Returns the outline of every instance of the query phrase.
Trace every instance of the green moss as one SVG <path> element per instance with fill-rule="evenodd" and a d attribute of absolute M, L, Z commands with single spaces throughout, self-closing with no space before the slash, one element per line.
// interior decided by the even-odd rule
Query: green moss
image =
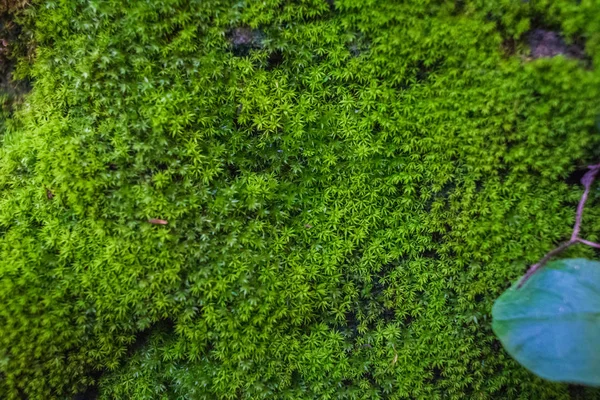
<path fill-rule="evenodd" d="M 325 1 L 60 1 L 36 4 L 37 57 L 33 66 L 20 72 L 36 81 L 21 110 L 5 125 L 0 152 L 0 398 L 67 399 L 98 381 L 100 398 L 405 399 L 561 399 L 598 396 L 541 381 L 522 369 L 500 348 L 490 329 L 491 302 L 533 262 L 569 233 L 581 187 L 564 182 L 569 174 L 598 157 L 599 74 L 593 66 L 600 62 L 600 10 L 591 2 L 423 2 Z M 559 57 L 526 61 L 526 31 L 542 23 L 565 32 L 567 39 L 585 38 L 588 61 Z M 593 232 L 600 224 L 600 208 L 592 202 L 584 224 Z M 507 54 L 503 43 L 511 38 L 518 43 L 515 54 Z M 148 223 L 153 217 L 168 220 L 168 226 Z M 589 249 L 577 249 L 577 255 L 593 255 Z"/>

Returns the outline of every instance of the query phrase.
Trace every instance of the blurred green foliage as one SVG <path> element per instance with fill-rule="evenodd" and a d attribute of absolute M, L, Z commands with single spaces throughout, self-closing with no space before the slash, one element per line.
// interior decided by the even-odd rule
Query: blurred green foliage
<path fill-rule="evenodd" d="M 36 62 L 21 63 L 16 75 L 34 80 L 33 90 L 15 114 L 5 119 L 0 142 L 0 399 L 67 399 L 96 385 L 101 399 L 562 399 L 599 396 L 535 378 L 504 353 L 490 329 L 492 301 L 518 276 L 569 233 L 581 187 L 567 183 L 567 176 L 600 156 L 597 120 L 600 110 L 600 5 L 595 1 L 439 1 L 273 0 L 119 1 L 48 0 L 33 4 Z M 540 27 L 561 31 L 569 44 L 584 40 L 587 59 L 564 57 L 527 59 L 527 31 Z M 590 241 L 600 229 L 600 209 L 594 192 L 584 222 Z M 571 255 L 593 256 L 593 249 L 577 248 Z M 153 217 L 168 220 L 168 226 L 147 223 Z"/>

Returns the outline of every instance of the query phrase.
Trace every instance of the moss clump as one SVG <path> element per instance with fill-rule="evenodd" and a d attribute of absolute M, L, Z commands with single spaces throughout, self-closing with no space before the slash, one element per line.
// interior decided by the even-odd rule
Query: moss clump
<path fill-rule="evenodd" d="M 407 399 L 568 398 L 577 394 L 566 386 L 542 382 L 518 366 L 500 347 L 490 331 L 490 305 L 508 284 L 569 232 L 580 188 L 564 182 L 568 175 L 599 155 L 596 119 L 600 112 L 600 75 L 593 66 L 600 62 L 600 10 L 590 2 L 465 2 L 283 1 L 61 1 L 36 4 L 36 63 L 20 72 L 35 80 L 34 88 L 1 135 L 0 158 L 0 398 L 65 399 L 94 387 L 103 399 L 235 399 L 388 398 Z M 586 61 L 562 56 L 526 61 L 528 31 L 538 28 L 560 30 L 566 43 L 585 38 Z M 600 226 L 600 210 L 591 202 L 584 226 Z M 149 223 L 150 218 L 168 221 L 167 225 Z"/>

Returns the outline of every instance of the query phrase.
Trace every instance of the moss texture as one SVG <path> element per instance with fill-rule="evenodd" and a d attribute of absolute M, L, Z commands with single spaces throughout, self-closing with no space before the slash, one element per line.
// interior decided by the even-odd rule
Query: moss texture
<path fill-rule="evenodd" d="M 73 398 L 130 399 L 540 399 L 599 398 L 597 392 L 544 382 L 520 368 L 501 348 L 490 330 L 492 301 L 533 262 L 569 234 L 581 189 L 569 175 L 600 156 L 597 122 L 600 105 L 600 7 L 596 1 L 414 1 L 300 0 L 232 1 L 207 0 L 116 1 L 50 0 L 35 4 L 36 61 L 21 65 L 19 75 L 34 80 L 33 90 L 0 133 L 0 398 L 61 399 Z M 560 32 L 565 45 L 586 50 L 548 58 L 529 57 L 527 37 L 534 28 Z M 599 199 L 592 199 L 584 224 L 590 241 L 600 229 Z M 592 249 L 575 249 L 571 255 L 594 256 Z M 149 219 L 165 219 L 167 225 L 149 223 Z"/>

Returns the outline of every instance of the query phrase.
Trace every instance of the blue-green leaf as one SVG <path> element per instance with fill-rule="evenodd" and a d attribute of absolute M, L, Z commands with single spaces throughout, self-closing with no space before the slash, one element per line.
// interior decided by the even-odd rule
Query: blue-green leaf
<path fill-rule="evenodd" d="M 542 378 L 554 381 L 578 383 L 600 387 L 600 262 L 583 259 L 567 259 L 552 262 L 538 271 L 519 290 L 515 284 L 500 296 L 495 303 L 492 310 L 494 331 L 509 354 L 525 367 Z"/>

